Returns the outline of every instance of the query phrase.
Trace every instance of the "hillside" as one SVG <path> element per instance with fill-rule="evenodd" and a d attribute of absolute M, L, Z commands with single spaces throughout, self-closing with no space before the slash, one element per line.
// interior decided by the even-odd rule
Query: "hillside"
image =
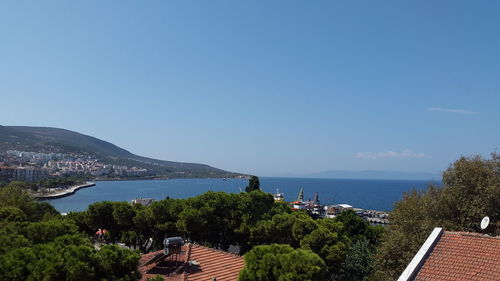
<path fill-rule="evenodd" d="M 106 163 L 140 167 L 153 170 L 160 175 L 172 178 L 226 177 L 231 177 L 240 175 L 242 174 L 233 173 L 202 164 L 177 162 L 153 159 L 136 155 L 111 143 L 99 139 L 94 137 L 63 129 L 46 127 L 6 126 L 0 126 L 0 151 L 13 150 L 45 152 L 75 153 L 92 156 Z"/>

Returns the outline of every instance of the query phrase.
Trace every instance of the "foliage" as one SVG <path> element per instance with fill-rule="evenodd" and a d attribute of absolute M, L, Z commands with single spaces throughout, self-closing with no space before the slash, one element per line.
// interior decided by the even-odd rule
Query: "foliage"
<path fill-rule="evenodd" d="M 0 189 L 0 250 L 0 280 L 124 280 L 136 280 L 141 276 L 137 271 L 139 259 L 138 253 L 112 245 L 102 247 L 101 251 L 96 250 L 88 238 L 79 231 L 79 225 L 74 219 L 82 216 L 61 217 L 50 204 L 37 202 L 23 190 L 24 184 L 12 183 Z"/>
<path fill-rule="evenodd" d="M 324 260 L 329 275 L 336 275 L 339 271 L 345 257 L 347 246 L 350 242 L 349 238 L 342 233 L 343 224 L 339 222 L 335 222 L 330 219 L 319 219 L 315 220 L 310 217 L 304 212 L 295 212 L 291 214 L 285 213 L 278 214 L 274 216 L 269 220 L 263 220 L 258 222 L 251 230 L 251 245 L 274 244 L 272 243 L 287 244 L 295 248 L 300 248 L 311 251 L 319 255 Z"/>
<path fill-rule="evenodd" d="M 357 281 L 369 276 L 373 271 L 374 267 L 373 262 L 373 251 L 368 240 L 366 239 L 359 239 L 349 247 L 345 261 L 342 267 L 341 274 L 341 280 L 348 281 Z"/>
<path fill-rule="evenodd" d="M 60 177 L 55 177 L 51 178 L 43 179 L 37 182 L 28 184 L 28 187 L 32 189 L 37 190 L 41 187 L 46 188 L 52 188 L 68 186 L 77 185 L 85 183 L 85 178 L 73 176 L 62 176 Z"/>
<path fill-rule="evenodd" d="M 466 158 L 462 157 L 450 166 L 443 174 L 443 188 L 431 186 L 424 192 L 414 191 L 405 194 L 403 199 L 395 204 L 395 208 L 390 215 L 391 225 L 388 232 L 384 235 L 376 257 L 376 264 L 379 276 L 383 276 L 387 280 L 396 279 L 418 250 L 434 227 L 444 227 L 446 230 L 480 232 L 479 225 L 482 217 L 489 216 L 491 223 L 485 231 L 493 235 L 499 234 L 500 190 L 500 158 L 494 153 L 491 159 L 484 159 L 478 156 Z"/>
<path fill-rule="evenodd" d="M 186 199 L 167 199 L 153 202 L 150 206 L 146 207 L 139 204 L 132 205 L 126 202 L 114 202 L 104 201 L 91 204 L 85 212 L 73 212 L 68 215 L 78 226 L 81 231 L 91 235 L 99 229 L 105 229 L 109 231 L 110 243 L 120 240 L 130 246 L 145 252 L 162 247 L 163 239 L 167 236 L 181 236 L 204 245 L 227 250 L 230 245 L 238 245 L 242 254 L 250 248 L 249 240 L 250 230 L 257 222 L 271 217 L 276 214 L 290 212 L 290 208 L 282 204 L 274 203 L 273 195 L 260 191 L 245 192 L 237 194 L 230 194 L 222 192 L 207 192 L 198 196 Z"/>
<path fill-rule="evenodd" d="M 20 210 L 25 214 L 28 221 L 37 221 L 41 220 L 45 216 L 54 216 L 58 215 L 58 213 L 53 206 L 45 202 L 39 203 L 25 191 L 26 183 L 14 181 L 5 186 L 0 188 L 0 201 L 2 207 L 12 207 L 16 208 Z"/>
<path fill-rule="evenodd" d="M 294 249 L 288 245 L 272 244 L 273 245 L 259 246 L 255 247 L 245 255 L 245 267 L 240 273 L 239 281 L 262 281 L 285 280 L 301 280 L 322 281 L 325 277 L 325 265 L 322 259 L 311 251 L 299 249 Z"/>
<path fill-rule="evenodd" d="M 164 278 L 160 275 L 156 275 L 155 277 L 149 278 L 148 277 L 147 281 L 164 281 Z"/>
<path fill-rule="evenodd" d="M 171 178 L 223 178 L 228 177 L 241 176 L 241 174 L 233 173 L 221 170 L 207 165 L 191 163 L 183 163 L 152 159 L 135 155 L 117 146 L 105 141 L 71 131 L 57 128 L 13 126 L 0 126 L 0 151 L 13 150 L 47 152 L 57 152 L 69 154 L 75 154 L 82 157 L 90 157 L 101 161 L 108 164 L 132 167 L 140 167 L 153 171 L 158 175 L 165 176 Z"/>
<path fill-rule="evenodd" d="M 256 176 L 251 176 L 249 180 L 249 184 L 248 185 L 245 189 L 246 192 L 257 191 L 255 190 L 260 190 L 260 182 L 258 177 Z"/>

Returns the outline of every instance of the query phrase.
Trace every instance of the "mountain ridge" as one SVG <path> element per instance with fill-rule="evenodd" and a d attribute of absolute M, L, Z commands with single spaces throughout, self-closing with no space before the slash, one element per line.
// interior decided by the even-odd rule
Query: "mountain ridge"
<path fill-rule="evenodd" d="M 347 170 L 329 170 L 315 173 L 311 173 L 303 176 L 310 178 L 327 178 L 350 179 L 371 179 L 392 180 L 390 179 L 399 180 L 441 180 L 441 176 L 439 173 L 421 172 L 392 171 L 370 170 L 349 171 Z"/>
<path fill-rule="evenodd" d="M 70 153 L 75 152 L 93 156 L 107 163 L 114 164 L 119 164 L 144 167 L 153 170 L 162 176 L 173 178 L 223 177 L 227 177 L 242 176 L 242 174 L 225 171 L 205 164 L 192 163 L 161 160 L 140 156 L 132 153 L 111 143 L 92 136 L 65 129 L 50 127 L 18 126 L 4 126 L 0 125 L 0 151 L 15 150 Z"/>

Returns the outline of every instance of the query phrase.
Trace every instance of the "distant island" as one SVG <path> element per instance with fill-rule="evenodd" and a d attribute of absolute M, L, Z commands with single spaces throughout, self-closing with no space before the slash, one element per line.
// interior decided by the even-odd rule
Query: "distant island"
<path fill-rule="evenodd" d="M 136 155 L 113 144 L 94 137 L 63 129 L 46 127 L 6 126 L 0 126 L 0 179 L 5 181 L 18 180 L 29 182 L 34 182 L 53 177 L 79 177 L 106 180 L 111 179 L 196 178 L 227 178 L 246 177 L 247 175 L 225 171 L 208 165 L 193 163 L 185 163 L 153 159 Z"/>
<path fill-rule="evenodd" d="M 331 170 L 304 175 L 304 177 L 317 178 L 326 178 L 349 179 L 364 179 L 387 180 L 434 180 L 438 181 L 441 180 L 441 175 L 437 173 L 421 172 L 388 171 L 368 170 L 355 171 L 337 170 Z"/>

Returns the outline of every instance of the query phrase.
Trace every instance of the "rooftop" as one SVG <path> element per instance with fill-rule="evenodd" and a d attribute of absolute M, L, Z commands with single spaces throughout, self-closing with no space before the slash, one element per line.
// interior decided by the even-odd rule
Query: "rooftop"
<path fill-rule="evenodd" d="M 410 280 L 421 281 L 430 280 L 437 281 L 480 280 L 484 281 L 491 280 L 500 281 L 500 237 L 493 237 L 476 233 L 458 232 L 450 232 L 437 228 L 433 232 L 414 259 L 402 275 L 399 280 Z"/>
<path fill-rule="evenodd" d="M 142 274 L 142 280 L 146 280 L 157 275 L 161 275 L 167 281 L 209 281 L 215 277 L 217 281 L 237 281 L 239 273 L 244 267 L 244 258 L 238 255 L 206 247 L 194 244 L 187 244 L 182 247 L 181 253 L 178 258 L 179 263 L 165 260 L 145 266 L 139 268 Z M 162 250 L 150 253 L 141 256 L 141 265 L 153 257 L 163 252 Z"/>

